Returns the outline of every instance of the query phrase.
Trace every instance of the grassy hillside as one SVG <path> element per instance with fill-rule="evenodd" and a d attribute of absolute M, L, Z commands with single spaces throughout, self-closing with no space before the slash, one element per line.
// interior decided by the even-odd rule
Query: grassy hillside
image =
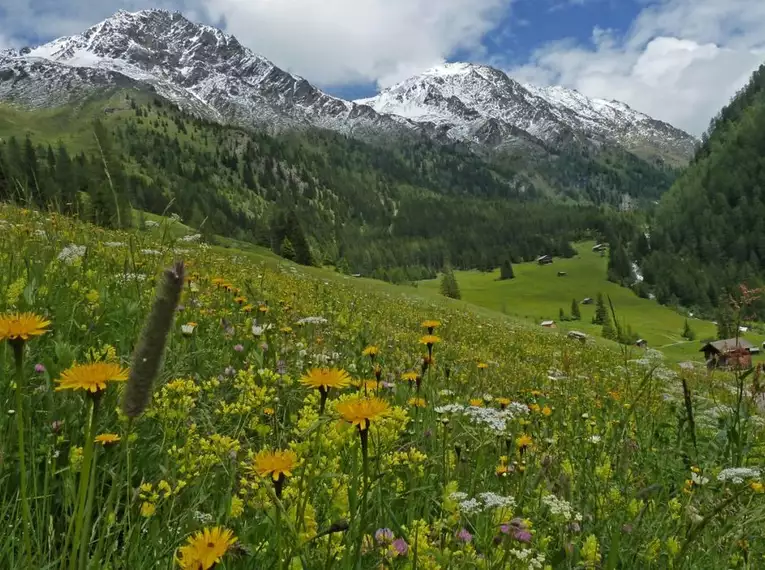
<path fill-rule="evenodd" d="M 611 297 L 618 318 L 629 325 L 654 348 L 659 349 L 672 360 L 703 360 L 703 355 L 698 352 L 703 340 L 715 337 L 716 327 L 712 322 L 691 318 L 687 319 L 698 338 L 693 342 L 681 338 L 686 317 L 652 300 L 640 298 L 631 291 L 606 280 L 607 258 L 592 250 L 593 242 L 576 243 L 578 255 L 570 259 L 555 259 L 553 264 L 542 266 L 535 263 L 514 264 L 515 279 L 499 281 L 499 270 L 489 273 L 473 271 L 460 271 L 456 273 L 463 300 L 514 316 L 538 325 L 542 320 L 554 319 L 562 331 L 578 330 L 594 336 L 600 336 L 601 326 L 591 324 L 596 305 L 580 305 L 581 321 L 559 322 L 559 311 L 561 307 L 570 316 L 572 298 L 580 302 L 586 297 L 595 298 L 599 292 Z M 758 333 L 747 333 L 744 338 L 759 346 L 765 337 Z M 421 282 L 422 289 L 438 291 L 439 280 Z M 567 272 L 566 277 L 557 277 L 558 272 Z"/>
<path fill-rule="evenodd" d="M 319 268 L 305 269 L 253 248 L 213 247 L 199 242 L 183 225 L 168 219 L 149 218 L 146 231 L 108 231 L 60 217 L 0 205 L 0 404 L 10 412 L 0 415 L 1 499 L 0 568 L 211 569 L 280 568 L 397 569 L 707 568 L 736 567 L 732 560 L 764 558 L 765 542 L 759 530 L 765 515 L 764 489 L 751 465 L 762 463 L 765 439 L 754 399 L 731 390 L 732 376 L 686 370 L 694 422 L 688 429 L 683 394 L 674 372 L 653 358 L 629 360 L 600 342 L 584 345 L 487 309 L 442 299 L 432 292 L 342 276 Z M 147 363 L 157 362 L 166 341 L 164 361 L 156 374 Z M 43 322 L 16 316 L 17 311 L 35 313 Z"/>

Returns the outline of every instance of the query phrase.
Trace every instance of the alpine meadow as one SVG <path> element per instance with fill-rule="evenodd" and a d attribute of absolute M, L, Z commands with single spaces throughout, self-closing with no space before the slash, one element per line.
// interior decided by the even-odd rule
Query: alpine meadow
<path fill-rule="evenodd" d="M 195 23 L 179 12 L 152 9 L 117 13 L 79 34 L 0 48 L 0 569 L 19 570 L 327 570 L 492 570 L 741 569 L 765 568 L 765 379 L 758 355 L 764 339 L 765 243 L 762 237 L 765 67 L 718 113 L 701 139 L 611 98 L 589 97 L 568 87 L 525 84 L 497 67 L 449 60 L 371 93 L 338 98 L 270 62 L 216 27 Z M 17 38 L 0 23 L 0 38 Z"/>

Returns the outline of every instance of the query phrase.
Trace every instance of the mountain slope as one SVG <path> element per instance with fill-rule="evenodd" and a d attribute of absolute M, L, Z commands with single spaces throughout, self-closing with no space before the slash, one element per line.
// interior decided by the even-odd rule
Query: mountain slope
<path fill-rule="evenodd" d="M 152 87 L 156 92 L 186 109 L 210 120 L 250 126 L 259 125 L 280 128 L 310 125 L 365 136 L 393 133 L 401 134 L 421 128 L 400 118 L 380 115 L 368 107 L 329 96 L 299 77 L 291 75 L 241 45 L 236 39 L 215 28 L 190 22 L 180 14 L 159 10 L 147 10 L 134 13 L 121 11 L 80 35 L 61 38 L 33 49 L 5 53 L 0 59 L 5 84 L 4 99 L 39 106 L 55 104 L 55 93 L 63 93 L 71 102 L 81 95 L 68 89 L 69 83 L 55 79 L 55 74 L 61 73 L 65 79 L 75 73 L 89 76 L 97 85 L 109 80 L 132 80 Z M 33 94 L 29 83 L 46 85 L 41 94 Z"/>
<path fill-rule="evenodd" d="M 468 64 L 447 64 L 405 81 L 372 99 L 350 102 L 327 95 L 304 79 L 288 73 L 240 44 L 235 38 L 209 26 L 193 23 L 179 14 L 156 9 L 132 13 L 121 11 L 79 35 L 61 38 L 36 48 L 0 53 L 0 98 L 37 107 L 77 100 L 90 82 L 95 89 L 112 83 L 138 82 L 200 117 L 219 122 L 251 127 L 257 125 L 275 129 L 315 126 L 366 139 L 410 135 L 472 143 L 505 150 L 519 148 L 536 155 L 546 155 L 552 148 L 616 145 L 645 158 L 660 158 L 674 165 L 687 159 L 696 141 L 691 136 L 618 103 L 584 98 L 580 94 L 558 88 L 543 89 L 519 84 L 494 68 Z"/>
<path fill-rule="evenodd" d="M 493 146 L 513 146 L 531 139 L 556 146 L 573 141 L 581 143 L 612 143 L 643 156 L 668 158 L 672 162 L 686 162 L 695 147 L 695 139 L 678 129 L 633 110 L 623 103 L 587 98 L 577 92 L 558 87 L 542 88 L 518 83 L 499 70 L 490 67 L 465 63 L 449 63 L 431 69 L 422 74 L 403 81 L 374 97 L 356 101 L 370 106 L 379 112 L 399 115 L 417 122 L 435 124 L 453 139 L 474 141 Z"/>
<path fill-rule="evenodd" d="M 741 281 L 753 286 L 765 283 L 765 157 L 765 65 L 753 75 L 750 82 L 716 118 L 691 164 L 661 201 L 651 232 L 651 252 L 643 262 L 645 279 L 653 285 L 657 298 L 663 302 L 676 302 L 710 311 L 718 304 L 720 295 L 735 288 Z"/>

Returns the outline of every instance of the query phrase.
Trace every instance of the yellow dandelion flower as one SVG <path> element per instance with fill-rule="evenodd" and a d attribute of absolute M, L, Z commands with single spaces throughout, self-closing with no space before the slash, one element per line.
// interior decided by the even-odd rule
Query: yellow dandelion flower
<path fill-rule="evenodd" d="M 437 343 L 441 342 L 441 338 L 435 335 L 429 334 L 430 335 L 425 335 L 419 339 L 420 344 L 426 345 L 430 347 Z"/>
<path fill-rule="evenodd" d="M 189 537 L 186 544 L 179 549 L 178 565 L 184 570 L 208 570 L 221 561 L 226 552 L 235 544 L 237 540 L 232 531 L 221 527 L 214 527 L 204 529 Z"/>
<path fill-rule="evenodd" d="M 55 391 L 68 390 L 77 390 L 81 389 L 94 393 L 104 390 L 109 382 L 125 382 L 128 378 L 128 370 L 115 363 L 107 362 L 98 362 L 82 365 L 76 365 L 63 372 L 58 380 L 59 386 L 56 387 Z"/>
<path fill-rule="evenodd" d="M 234 301 L 241 305 L 247 303 L 247 299 L 245 297 L 241 296 L 238 296 L 234 298 Z"/>
<path fill-rule="evenodd" d="M 142 503 L 140 512 L 141 516 L 148 518 L 154 515 L 156 511 L 156 507 L 153 502 L 146 501 Z"/>
<path fill-rule="evenodd" d="M 317 389 L 326 390 L 333 388 L 341 389 L 347 387 L 350 383 L 351 379 L 348 373 L 344 370 L 336 368 L 315 368 L 308 371 L 301 379 L 301 383 L 306 386 Z"/>
<path fill-rule="evenodd" d="M 122 438 L 116 434 L 106 433 L 98 435 L 95 439 L 95 443 L 99 443 L 105 446 L 113 444 L 119 442 Z"/>
<path fill-rule="evenodd" d="M 530 411 L 534 413 L 539 413 L 541 410 L 541 408 L 538 404 L 534 403 L 533 403 L 529 405 L 529 407 Z"/>
<path fill-rule="evenodd" d="M 441 325 L 440 321 L 434 320 L 426 320 L 421 323 L 421 326 L 429 330 L 430 332 Z"/>
<path fill-rule="evenodd" d="M 511 402 L 512 401 L 508 398 L 504 397 L 500 397 L 496 399 L 497 404 L 499 405 L 501 409 L 506 409 L 507 407 Z"/>
<path fill-rule="evenodd" d="M 533 438 L 529 435 L 524 433 L 515 439 L 516 447 L 520 450 L 524 450 L 533 446 Z"/>
<path fill-rule="evenodd" d="M 281 477 L 291 477 L 297 462 L 297 455 L 291 450 L 278 450 L 274 451 L 262 450 L 255 456 L 253 470 L 261 477 L 271 476 L 274 481 L 278 481 Z"/>
<path fill-rule="evenodd" d="M 371 358 L 373 358 L 379 354 L 379 350 L 378 346 L 370 345 L 365 348 L 364 348 L 362 352 L 362 356 L 367 356 Z"/>
<path fill-rule="evenodd" d="M 765 486 L 762 482 L 758 481 L 753 481 L 750 483 L 750 487 L 754 492 L 758 493 L 762 493 L 765 492 Z"/>
<path fill-rule="evenodd" d="M 385 416 L 391 411 L 388 403 L 380 398 L 373 397 L 371 398 L 350 398 L 337 404 L 336 409 L 344 421 L 359 427 L 363 431 L 368 429 L 371 421 L 376 420 Z"/>
<path fill-rule="evenodd" d="M 11 314 L 0 315 L 0 341 L 6 340 L 20 340 L 25 341 L 32 337 L 42 335 L 46 333 L 51 322 L 33 313 L 15 313 Z"/>
<path fill-rule="evenodd" d="M 242 306 L 241 310 L 246 313 L 249 313 L 253 311 L 254 310 L 254 306 L 250 304 L 248 304 L 243 306 Z"/>
<path fill-rule="evenodd" d="M 269 312 L 269 307 L 266 305 L 262 304 L 258 306 L 258 311 L 262 313 L 266 313 Z"/>
<path fill-rule="evenodd" d="M 469 400 L 469 405 L 473 407 L 483 407 L 484 405 L 483 399 L 479 398 L 474 398 Z"/>
<path fill-rule="evenodd" d="M 488 368 L 488 364 L 484 362 L 478 362 L 477 367 L 477 368 L 483 370 Z"/>
<path fill-rule="evenodd" d="M 414 371 L 409 371 L 402 374 L 401 378 L 406 381 L 413 382 L 419 379 L 419 373 Z"/>
<path fill-rule="evenodd" d="M 422 398 L 413 397 L 408 400 L 408 404 L 413 407 L 425 408 L 427 405 L 426 399 Z"/>
<path fill-rule="evenodd" d="M 267 407 L 263 409 L 263 414 L 267 416 L 273 416 L 275 412 L 275 411 L 273 408 Z"/>
<path fill-rule="evenodd" d="M 289 334 L 293 332 L 293 330 L 292 328 L 288 326 L 285 326 L 280 329 L 282 333 L 287 334 Z"/>
<path fill-rule="evenodd" d="M 552 409 L 548 406 L 544 406 L 546 407 L 542 408 L 541 413 L 545 416 L 550 416 L 552 413 Z"/>

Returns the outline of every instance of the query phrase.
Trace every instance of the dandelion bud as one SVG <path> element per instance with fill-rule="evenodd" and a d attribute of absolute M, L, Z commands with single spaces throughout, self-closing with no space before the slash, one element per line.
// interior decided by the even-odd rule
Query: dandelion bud
<path fill-rule="evenodd" d="M 126 416 L 134 418 L 142 414 L 149 404 L 153 383 L 159 372 L 162 362 L 167 337 L 172 325 L 175 312 L 182 291 L 184 280 L 184 262 L 177 262 L 173 267 L 164 271 L 164 277 L 158 289 L 152 309 L 146 321 L 133 356 L 133 360 L 122 405 L 122 409 Z"/>

